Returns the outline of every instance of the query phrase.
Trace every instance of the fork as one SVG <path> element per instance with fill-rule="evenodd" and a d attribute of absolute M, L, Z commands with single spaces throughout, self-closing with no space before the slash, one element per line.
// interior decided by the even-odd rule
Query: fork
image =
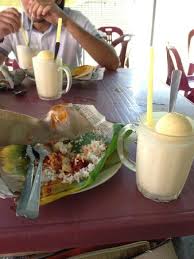
<path fill-rule="evenodd" d="M 30 159 L 30 161 L 29 165 L 25 182 L 24 187 L 21 194 L 19 201 L 18 200 L 16 211 L 17 215 L 24 216 L 25 212 L 25 210 L 27 203 L 28 202 L 32 187 L 33 183 L 33 181 L 35 170 L 34 166 L 35 158 L 32 148 L 30 145 L 28 145 L 26 151 L 26 153 Z"/>
<path fill-rule="evenodd" d="M 29 197 L 25 207 L 23 211 L 22 210 L 23 216 L 24 216 L 28 218 L 33 219 L 37 218 L 39 214 L 40 198 L 41 185 L 42 171 L 43 162 L 45 158 L 49 153 L 44 147 L 43 145 L 39 144 L 38 144 L 33 147 L 33 149 L 38 153 L 39 157 L 39 161 L 37 169 L 33 183 Z"/>

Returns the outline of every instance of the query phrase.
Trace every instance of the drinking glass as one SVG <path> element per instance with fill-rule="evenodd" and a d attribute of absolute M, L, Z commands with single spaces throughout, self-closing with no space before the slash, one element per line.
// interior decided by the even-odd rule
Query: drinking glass
<path fill-rule="evenodd" d="M 152 128 L 148 127 L 145 123 L 145 115 L 141 120 L 139 126 L 135 127 L 129 124 L 124 127 L 121 131 L 118 138 L 118 153 L 121 160 L 124 165 L 136 173 L 136 182 L 138 190 L 146 197 L 153 200 L 167 202 L 178 198 L 184 186 L 190 171 L 194 157 L 194 134 L 187 136 L 180 136 L 182 137 L 164 135 L 157 132 Z M 132 135 L 127 139 L 134 142 L 134 136 L 137 135 L 137 139 L 136 162 L 135 162 L 128 158 L 130 153 L 130 146 L 126 145 L 126 137 L 131 130 L 133 131 Z M 154 116 L 155 122 L 165 113 L 155 112 Z"/>
<path fill-rule="evenodd" d="M 17 45 L 16 47 L 17 53 L 17 57 L 19 65 L 20 68 L 24 69 L 28 69 L 32 68 L 32 57 L 36 55 L 36 51 L 25 45 Z"/>
<path fill-rule="evenodd" d="M 38 94 L 40 99 L 47 100 L 55 100 L 61 98 L 62 94 L 66 94 L 70 89 L 72 84 L 72 78 L 70 69 L 66 66 L 62 66 L 62 59 L 58 58 L 55 60 L 47 60 L 41 59 L 37 56 L 36 56 L 32 58 L 33 62 L 33 67 L 36 84 Z M 65 83 L 63 79 L 64 73 L 63 74 L 64 71 L 67 79 Z M 64 84 L 67 84 L 66 85 L 65 89 L 63 89 Z"/>

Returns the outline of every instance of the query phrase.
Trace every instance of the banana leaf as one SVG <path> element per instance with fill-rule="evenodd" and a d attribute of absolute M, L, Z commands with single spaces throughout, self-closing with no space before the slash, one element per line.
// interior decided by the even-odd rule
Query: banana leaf
<path fill-rule="evenodd" d="M 26 146 L 24 145 L 10 145 L 3 148 L 0 148 L 0 173 L 2 178 L 7 185 L 10 190 L 14 193 L 20 191 L 23 186 L 24 180 L 25 182 L 25 177 L 29 161 L 25 154 L 26 154 Z"/>
<path fill-rule="evenodd" d="M 18 113 L 6 110 L 0 109 L 0 123 L 1 127 L 0 134 L 0 146 L 14 145 L 24 145 L 40 143 L 46 143 L 56 141 L 62 138 L 66 138 L 73 139 L 85 133 L 94 129 L 94 127 L 85 117 L 81 115 L 76 106 L 70 105 L 57 105 L 52 107 L 44 119 L 40 119 L 23 114 Z M 66 118 L 63 118 L 65 113 Z"/>
<path fill-rule="evenodd" d="M 102 140 L 106 145 L 106 149 L 103 154 L 103 156 L 86 179 L 83 179 L 79 182 L 75 181 L 70 184 L 62 182 L 59 178 L 46 184 L 42 182 L 40 204 L 43 205 L 49 203 L 66 196 L 88 190 L 106 181 L 117 172 L 121 165 L 120 161 L 117 154 L 117 140 L 119 132 L 123 126 L 122 124 L 114 124 L 107 121 L 103 115 L 98 112 L 94 106 L 88 105 L 64 105 L 60 104 L 53 107 L 51 109 L 43 119 L 39 119 L 22 114 L 15 113 L 10 111 L 0 110 L 0 122 L 2 126 L 0 134 L 0 145 L 6 146 L 0 149 L 0 173 L 2 178 L 12 192 L 17 193 L 22 191 L 27 172 L 31 161 L 26 152 L 27 145 L 33 146 L 39 143 L 44 144 L 53 144 L 62 140 L 60 139 L 71 141 L 75 154 L 79 154 L 83 145 L 90 144 L 92 140 Z"/>
<path fill-rule="evenodd" d="M 79 183 L 75 183 L 69 184 L 68 189 L 58 193 L 44 197 L 41 197 L 40 204 L 43 205 L 54 201 L 66 196 L 80 192 L 90 186 L 95 185 L 95 182 L 98 176 L 101 174 L 101 180 L 100 182 L 103 182 L 103 174 L 100 172 L 104 169 L 103 168 L 107 170 L 107 169 L 112 167 L 112 171 L 110 171 L 110 174 L 114 173 L 115 168 L 117 170 L 120 168 L 121 164 L 117 154 L 117 141 L 119 132 L 123 126 L 122 124 L 113 124 L 113 136 L 110 142 L 107 147 L 106 151 L 103 157 L 98 163 L 95 168 L 89 175 L 88 179 L 83 180 Z M 114 169 L 113 166 L 116 165 Z M 87 140 L 86 138 L 86 142 L 87 144 Z"/>
<path fill-rule="evenodd" d="M 47 187 L 42 184 L 41 193 L 40 204 L 42 205 L 50 203 L 63 197 L 84 191 L 93 188 L 98 185 L 106 181 L 111 177 L 117 172 L 121 165 L 120 161 L 117 154 L 117 140 L 119 132 L 123 125 L 119 124 L 112 124 L 113 129 L 111 138 L 107 138 L 98 134 L 94 134 L 94 132 L 89 132 L 81 136 L 81 141 L 75 141 L 80 139 L 78 138 L 72 141 L 74 144 L 73 148 L 77 153 L 81 148 L 81 146 L 89 144 L 93 140 L 103 139 L 107 147 L 105 152 L 103 156 L 94 169 L 85 180 L 81 180 L 80 182 L 74 182 L 71 184 L 58 183 L 54 183 L 48 186 L 50 192 L 47 192 Z M 25 152 L 27 146 L 23 145 L 12 145 L 1 149 L 0 150 L 1 176 L 11 190 L 14 191 L 21 192 L 23 187 L 27 170 L 27 165 L 30 161 Z"/>

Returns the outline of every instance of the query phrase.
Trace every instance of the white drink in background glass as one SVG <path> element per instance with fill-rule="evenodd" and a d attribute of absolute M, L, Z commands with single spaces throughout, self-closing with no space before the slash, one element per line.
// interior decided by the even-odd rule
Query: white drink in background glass
<path fill-rule="evenodd" d="M 28 69 L 32 68 L 32 57 L 36 55 L 36 51 L 25 45 L 17 45 L 16 47 L 17 53 L 17 57 L 20 68 L 24 69 Z"/>
<path fill-rule="evenodd" d="M 70 69 L 62 67 L 62 59 L 58 58 L 55 62 L 53 59 L 43 59 L 38 57 L 38 55 L 35 57 L 33 57 L 33 66 L 36 84 L 38 94 L 40 99 L 47 100 L 53 100 L 58 99 L 60 98 L 62 94 L 66 93 L 70 90 L 72 82 Z M 67 78 L 67 86 L 65 92 L 63 89 L 63 70 L 66 74 Z"/>

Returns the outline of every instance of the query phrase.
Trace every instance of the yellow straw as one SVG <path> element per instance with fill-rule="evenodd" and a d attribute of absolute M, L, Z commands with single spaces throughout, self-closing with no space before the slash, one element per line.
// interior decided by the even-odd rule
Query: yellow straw
<path fill-rule="evenodd" d="M 153 47 L 150 47 L 150 57 L 149 72 L 148 85 L 147 102 L 147 125 L 151 127 L 153 126 L 153 107 L 152 103 L 153 97 L 153 85 L 154 69 L 154 51 Z"/>
<path fill-rule="evenodd" d="M 156 4 L 157 0 L 153 0 L 153 6 L 152 23 L 151 30 L 150 47 L 150 58 L 149 63 L 150 61 L 149 68 L 149 73 L 148 84 L 147 101 L 147 124 L 149 127 L 153 127 L 153 103 L 152 105 L 153 97 L 153 86 L 154 68 L 154 53 L 153 44 L 154 28 L 155 20 L 156 8 Z"/>
<path fill-rule="evenodd" d="M 61 31 L 62 27 L 62 18 L 59 18 L 58 20 L 57 33 L 56 38 L 56 42 L 60 42 Z"/>

